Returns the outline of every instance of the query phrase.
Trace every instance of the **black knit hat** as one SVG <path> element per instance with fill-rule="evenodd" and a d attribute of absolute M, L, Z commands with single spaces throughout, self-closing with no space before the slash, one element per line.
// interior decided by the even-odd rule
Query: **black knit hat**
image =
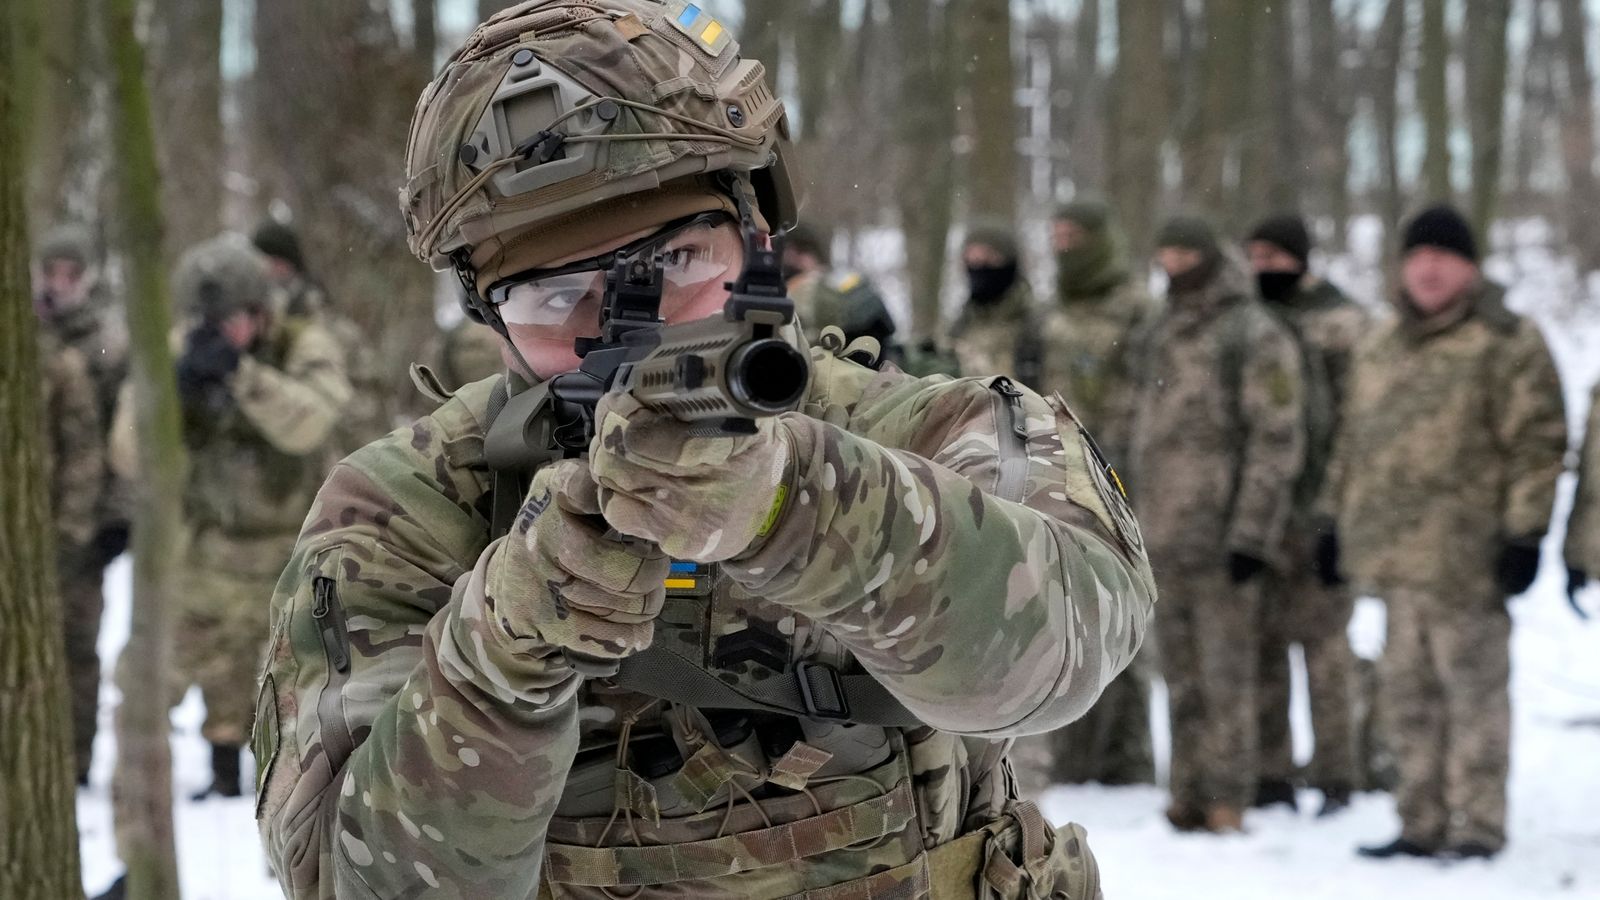
<path fill-rule="evenodd" d="M 1157 248 L 1176 247 L 1198 251 L 1208 256 L 1216 255 L 1219 251 L 1215 230 L 1207 220 L 1201 217 L 1192 215 L 1178 215 L 1167 220 L 1159 230 L 1156 244 Z"/>
<path fill-rule="evenodd" d="M 294 231 L 288 226 L 273 219 L 266 219 L 257 226 L 252 238 L 253 245 L 265 255 L 281 259 L 293 266 L 296 271 L 305 273 L 305 265 L 299 241 Z"/>
<path fill-rule="evenodd" d="M 1270 217 L 1259 223 L 1249 236 L 1247 240 L 1265 242 L 1281 249 L 1297 259 L 1303 268 L 1308 266 L 1311 247 L 1311 240 L 1303 219 L 1295 214 L 1282 214 Z"/>
<path fill-rule="evenodd" d="M 1465 218 L 1451 206 L 1442 204 L 1423 210 L 1407 224 L 1403 235 L 1402 256 L 1421 246 L 1433 247 L 1455 253 L 1474 263 L 1479 261 L 1478 249 L 1472 228 Z"/>

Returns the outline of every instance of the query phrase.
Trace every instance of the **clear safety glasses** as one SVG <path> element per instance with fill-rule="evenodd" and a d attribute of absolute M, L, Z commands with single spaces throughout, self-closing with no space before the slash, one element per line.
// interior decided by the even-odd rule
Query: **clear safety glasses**
<path fill-rule="evenodd" d="M 664 291 L 692 294 L 710 282 L 727 279 L 742 249 L 738 233 L 719 227 L 734 221 L 725 211 L 713 211 L 674 221 L 655 233 L 598 256 L 557 267 L 530 270 L 490 286 L 487 298 L 508 325 L 533 326 L 561 326 L 581 313 L 597 322 L 607 274 L 619 259 L 647 258 L 660 253 L 663 263 Z"/>

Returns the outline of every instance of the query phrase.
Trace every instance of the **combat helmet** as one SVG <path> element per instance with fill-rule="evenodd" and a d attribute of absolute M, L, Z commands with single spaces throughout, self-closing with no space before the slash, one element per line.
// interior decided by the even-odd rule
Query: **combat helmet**
<path fill-rule="evenodd" d="M 242 234 L 226 233 L 202 242 L 185 251 L 178 263 L 173 280 L 173 289 L 177 308 L 197 318 L 216 322 L 239 310 L 264 311 L 272 308 L 273 286 L 267 271 L 265 258 Z"/>
<path fill-rule="evenodd" d="M 767 86 L 762 63 L 740 57 L 737 42 L 721 22 L 690 0 L 528 0 L 493 16 L 476 30 L 422 94 L 413 119 L 406 157 L 407 180 L 399 195 L 412 252 L 437 270 L 454 269 L 464 281 L 469 315 L 482 319 L 492 315 L 479 296 L 494 281 L 544 264 L 630 230 L 654 227 L 680 217 L 722 208 L 769 231 L 781 231 L 795 222 L 795 196 L 786 166 L 787 125 L 782 104 Z"/>
<path fill-rule="evenodd" d="M 88 270 L 91 266 L 93 247 L 93 238 L 88 229 L 77 225 L 63 225 L 55 228 L 46 233 L 40 242 L 37 254 L 38 261 L 43 264 L 58 260 L 72 262 L 83 270 Z"/>

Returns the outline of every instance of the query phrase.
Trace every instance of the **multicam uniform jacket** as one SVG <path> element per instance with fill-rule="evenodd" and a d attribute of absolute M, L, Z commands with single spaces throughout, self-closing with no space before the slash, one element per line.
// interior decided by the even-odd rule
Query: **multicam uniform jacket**
<path fill-rule="evenodd" d="M 1081 830 L 1051 834 L 1019 811 L 1004 758 L 1010 735 L 1048 730 L 1081 715 L 1139 648 L 1156 594 L 1136 526 L 1067 408 L 997 379 L 914 379 L 893 370 L 875 372 L 818 351 L 808 403 L 788 502 L 761 550 L 738 571 L 680 565 L 654 635 L 733 684 L 785 677 L 799 660 L 870 673 L 924 725 L 891 727 L 687 708 L 577 675 L 564 663 L 515 655 L 491 622 L 484 573 L 506 544 L 490 539 L 491 480 L 482 458 L 493 379 L 467 386 L 431 415 L 346 459 L 323 486 L 277 594 L 255 739 L 260 827 L 283 888 L 290 897 L 464 896 L 925 897 L 978 870 L 986 843 L 1000 848 L 986 876 L 1002 896 L 1099 895 L 1086 879 Z"/>

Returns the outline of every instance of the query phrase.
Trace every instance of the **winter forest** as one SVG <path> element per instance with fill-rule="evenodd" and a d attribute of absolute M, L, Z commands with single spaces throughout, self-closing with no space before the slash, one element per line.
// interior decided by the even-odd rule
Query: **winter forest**
<path fill-rule="evenodd" d="M 1379 721 L 1399 607 L 1338 573 L 1340 545 L 1308 538 L 1350 605 L 1334 626 L 1355 774 L 1319 782 L 1320 662 L 1298 637 L 1284 647 L 1284 774 L 1229 817 L 1172 800 L 1185 770 L 1184 692 L 1147 652 L 1122 677 L 1142 684 L 1131 726 L 1148 749 L 1139 775 L 1102 778 L 1056 769 L 1023 792 L 1052 824 L 1085 826 L 1107 898 L 1595 898 L 1600 887 L 1600 590 L 1572 554 L 1575 540 L 1600 548 L 1600 511 L 1569 541 L 1568 513 L 1600 493 L 1591 390 L 1600 380 L 1600 3 L 1595 0 L 694 0 L 685 21 L 726 23 L 744 58 L 760 59 L 784 109 L 800 219 L 838 285 L 870 284 L 896 346 L 954 360 L 975 299 L 975 235 L 1009 233 L 1009 262 L 1045 306 L 1067 278 L 1061 231 L 1068 204 L 1104 204 L 1114 250 L 1140 296 L 1177 295 L 1172 217 L 1193 216 L 1215 228 L 1216 254 L 1247 271 L 1265 220 L 1295 214 L 1304 222 L 1303 284 L 1331 282 L 1374 324 L 1408 316 L 1405 265 L 1416 246 L 1452 248 L 1504 289 L 1502 314 L 1533 324 L 1552 362 L 1550 415 L 1568 436 L 1548 524 L 1495 546 L 1509 615 L 1509 750 L 1499 846 L 1440 834 L 1440 845 L 1357 849 L 1411 826 L 1396 784 L 1416 777 Z M 259 760 L 247 726 L 294 711 L 248 683 L 235 701 L 246 729 L 228 728 L 201 689 L 171 675 L 204 649 L 259 674 L 263 643 L 229 643 L 240 622 L 264 643 L 270 588 L 256 609 L 202 629 L 174 598 L 197 590 L 223 599 L 268 552 L 242 539 L 216 558 L 238 578 L 193 586 L 195 503 L 236 518 L 300 522 L 321 479 L 344 454 L 427 415 L 454 384 L 412 364 L 448 371 L 468 330 L 494 374 L 513 364 L 490 332 L 464 321 L 461 278 L 417 262 L 396 197 L 407 181 L 407 131 L 424 90 L 481 23 L 519 3 L 475 0 L 0 0 L 0 898 L 266 898 L 286 895 L 257 833 Z M 219 342 L 203 347 L 177 297 L 193 285 L 188 252 L 224 233 L 293 264 L 310 305 L 325 304 L 350 397 L 337 415 L 298 400 L 275 411 L 286 433 L 326 424 L 310 462 L 249 477 L 206 464 L 207 442 L 232 440 L 220 400 L 197 426 L 192 398 L 251 368 Z M 40 336 L 58 263 L 109 327 L 61 364 L 62 333 Z M 1114 480 L 1138 439 L 1088 420 L 1111 460 L 1093 454 Z M 1417 238 L 1418 213 L 1449 204 L 1469 232 Z M 1121 346 L 1155 346 L 1155 314 Z M 63 365 L 89 388 L 75 401 L 60 384 Z M 314 487 L 294 510 L 279 507 L 309 473 Z M 94 459 L 62 451 L 92 431 Z M 1235 587 L 1255 575 L 1229 548 Z M 94 497 L 62 484 L 94 481 Z"/>

